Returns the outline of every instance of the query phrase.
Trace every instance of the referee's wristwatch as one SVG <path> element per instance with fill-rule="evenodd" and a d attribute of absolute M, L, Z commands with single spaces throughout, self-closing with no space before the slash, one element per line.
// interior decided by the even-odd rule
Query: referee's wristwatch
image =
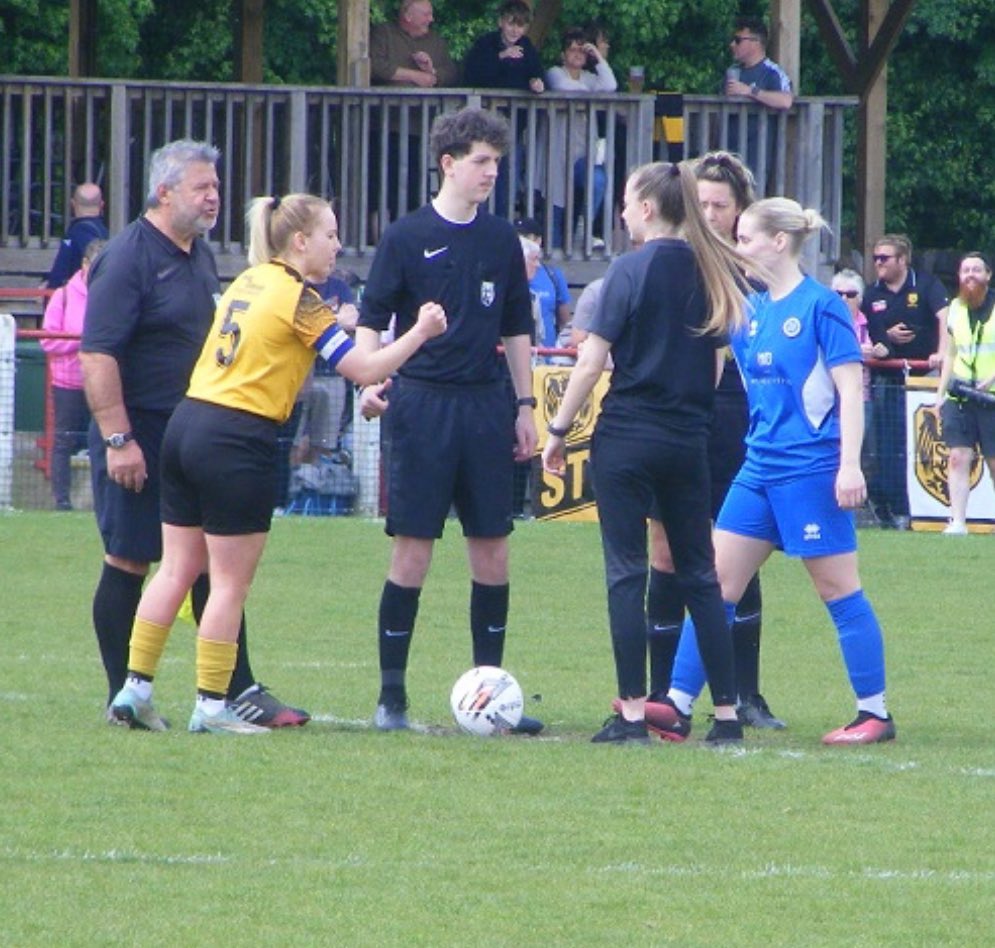
<path fill-rule="evenodd" d="M 123 433 L 113 433 L 103 440 L 105 444 L 108 448 L 116 449 L 123 448 L 126 444 L 134 439 L 132 432 L 125 432 Z"/>
<path fill-rule="evenodd" d="M 527 397 L 519 397 L 517 400 L 517 407 L 529 407 L 533 409 L 537 409 L 538 403 L 537 398 L 533 396 Z"/>

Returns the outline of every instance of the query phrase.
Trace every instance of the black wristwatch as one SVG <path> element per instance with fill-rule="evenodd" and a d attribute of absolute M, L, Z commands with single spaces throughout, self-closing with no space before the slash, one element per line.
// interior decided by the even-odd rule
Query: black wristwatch
<path fill-rule="evenodd" d="M 535 410 L 538 406 L 538 401 L 536 397 L 532 396 L 528 397 L 519 397 L 517 400 L 517 407 L 523 407 L 528 406 Z"/>
<path fill-rule="evenodd" d="M 104 440 L 105 445 L 110 448 L 115 449 L 123 448 L 126 444 L 134 439 L 133 433 L 129 432 L 123 433 L 113 433 Z"/>
<path fill-rule="evenodd" d="M 567 426 L 563 428 L 558 428 L 551 422 L 547 424 L 547 432 L 555 437 L 566 438 L 571 426 Z"/>

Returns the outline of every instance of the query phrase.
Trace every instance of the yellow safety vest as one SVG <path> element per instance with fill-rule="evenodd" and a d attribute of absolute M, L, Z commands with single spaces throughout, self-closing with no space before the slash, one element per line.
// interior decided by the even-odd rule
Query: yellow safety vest
<path fill-rule="evenodd" d="M 976 324 L 973 331 L 968 308 L 961 299 L 956 298 L 950 302 L 948 317 L 948 331 L 952 336 L 956 346 L 956 355 L 952 370 L 954 376 L 967 382 L 972 383 L 995 376 L 995 314 L 991 314 L 985 322 Z"/>

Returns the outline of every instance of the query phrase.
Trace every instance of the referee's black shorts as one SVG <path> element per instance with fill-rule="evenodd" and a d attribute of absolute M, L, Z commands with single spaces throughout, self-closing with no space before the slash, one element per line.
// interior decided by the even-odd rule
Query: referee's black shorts
<path fill-rule="evenodd" d="M 95 514 L 106 554 L 140 563 L 158 562 L 162 555 L 160 508 L 160 451 L 170 412 L 152 412 L 129 408 L 129 418 L 132 433 L 144 456 L 148 479 L 140 492 L 125 489 L 107 476 L 107 449 L 95 420 L 90 426 L 88 440 Z"/>
<path fill-rule="evenodd" d="M 454 506 L 466 537 L 491 538 L 507 536 L 513 529 L 512 513 L 514 430 L 514 410 L 505 381 L 478 385 L 443 385 L 397 377 L 391 389 L 389 412 L 390 450 L 386 531 L 389 535 L 429 539 L 441 538 L 450 508 Z"/>
<path fill-rule="evenodd" d="M 278 424 L 274 421 L 246 412 L 185 397 L 173 413 L 163 441 L 161 464 L 161 522 L 175 526 L 200 527 L 209 535 L 236 536 L 269 531 L 276 501 L 278 476 L 277 449 Z"/>

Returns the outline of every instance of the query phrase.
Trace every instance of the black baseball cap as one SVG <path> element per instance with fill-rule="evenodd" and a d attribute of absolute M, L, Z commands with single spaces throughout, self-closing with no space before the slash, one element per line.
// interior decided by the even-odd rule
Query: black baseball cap
<path fill-rule="evenodd" d="M 518 234 L 523 236 L 534 235 L 542 236 L 543 232 L 542 226 L 536 218 L 520 218 L 515 220 L 514 226 Z"/>

